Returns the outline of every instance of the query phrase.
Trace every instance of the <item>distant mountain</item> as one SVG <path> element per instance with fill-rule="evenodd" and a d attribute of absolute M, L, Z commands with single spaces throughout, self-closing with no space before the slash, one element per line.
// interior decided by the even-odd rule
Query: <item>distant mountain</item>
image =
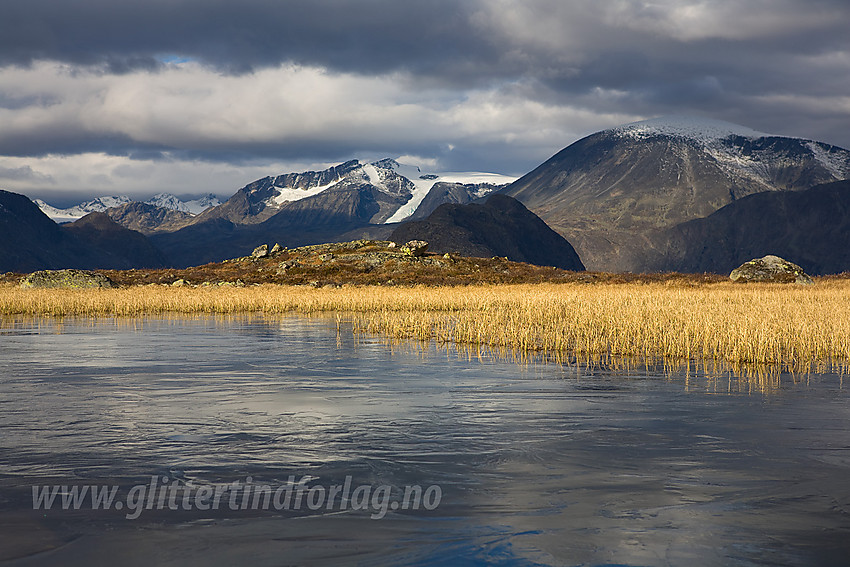
<path fill-rule="evenodd" d="M 584 270 L 584 266 L 572 246 L 560 235 L 547 226 L 542 220 L 527 209 L 518 201 L 505 195 L 493 194 L 482 204 L 441 204 L 426 219 L 406 222 L 396 229 L 389 238 L 400 244 L 412 240 L 424 240 L 429 242 L 429 251 L 438 253 L 455 252 L 463 256 L 487 257 L 502 256 L 510 260 L 571 270 Z"/>
<path fill-rule="evenodd" d="M 412 220 L 424 219 L 429 216 L 436 208 L 445 203 L 454 204 L 465 204 L 482 198 L 505 186 L 496 185 L 489 183 L 459 183 L 437 182 L 432 187 L 412 215 L 407 219 Z"/>
<path fill-rule="evenodd" d="M 139 268 L 160 268 L 170 265 L 165 257 L 142 233 L 125 228 L 114 221 L 106 214 L 101 212 L 93 212 L 76 221 L 62 226 L 62 230 L 72 235 L 78 241 L 84 244 L 88 252 L 94 256 L 85 266 L 62 266 L 66 267 L 78 267 L 120 269 Z"/>
<path fill-rule="evenodd" d="M 115 207 L 132 201 L 128 196 L 120 195 L 116 196 L 102 196 L 65 209 L 56 208 L 39 199 L 33 200 L 43 212 L 50 218 L 58 223 L 72 222 L 81 218 L 87 214 L 93 212 L 102 212 L 111 207 Z"/>
<path fill-rule="evenodd" d="M 245 186 L 226 202 L 203 213 L 193 222 L 201 223 L 214 218 L 223 218 L 237 224 L 253 224 L 260 223 L 285 210 L 316 209 L 314 205 L 301 203 L 328 192 L 320 201 L 330 205 L 338 198 L 347 199 L 367 187 L 379 208 L 371 208 L 368 217 L 362 209 L 356 216 L 359 222 L 375 224 L 399 222 L 411 216 L 417 209 L 435 185 L 449 183 L 466 183 L 480 197 L 515 179 L 504 175 L 473 172 L 463 173 L 426 173 L 418 166 L 400 163 L 393 159 L 388 158 L 369 163 L 352 160 L 324 170 L 282 174 L 257 180 Z"/>
<path fill-rule="evenodd" d="M 214 195 L 209 193 L 190 200 L 184 201 L 174 195 L 167 193 L 160 193 L 155 195 L 144 203 L 147 204 L 174 211 L 185 213 L 192 216 L 197 215 L 210 208 L 220 205 L 221 201 Z"/>
<path fill-rule="evenodd" d="M 138 231 L 146 235 L 164 231 L 175 231 L 191 223 L 194 217 L 190 213 L 151 204 L 138 202 L 131 202 L 115 207 L 109 208 L 105 212 L 112 220 L 126 228 Z"/>
<path fill-rule="evenodd" d="M 179 266 L 196 265 L 246 255 L 259 244 L 272 242 L 291 247 L 340 240 L 342 235 L 370 225 L 370 221 L 400 201 L 369 184 L 353 185 L 344 184 L 326 190 L 310 197 L 287 203 L 270 216 L 261 213 L 251 215 L 251 211 L 257 211 L 248 200 L 249 195 L 236 195 L 245 199 L 231 199 L 221 208 L 226 215 L 219 216 L 211 215 L 173 232 L 163 232 L 151 235 L 153 242 L 159 247 Z M 248 209 L 241 209 L 233 204 L 246 205 Z"/>
<path fill-rule="evenodd" d="M 0 190 L 0 271 L 27 272 L 43 269 L 78 268 L 92 269 L 98 268 L 160 267 L 166 264 L 161 254 L 152 248 L 143 235 L 120 227 L 103 215 L 62 226 L 58 225 L 43 213 L 35 203 L 25 196 Z"/>
<path fill-rule="evenodd" d="M 815 275 L 837 273 L 850 270 L 850 190 L 850 180 L 816 186 L 810 190 L 789 192 L 764 192 L 744 197 L 729 204 L 705 218 L 689 221 L 667 230 L 653 238 L 653 249 L 659 251 L 657 257 L 648 259 L 651 267 L 667 271 L 728 273 L 744 262 L 770 254 L 777 255 L 801 266 L 807 273 Z"/>
<path fill-rule="evenodd" d="M 33 200 L 46 215 L 58 223 L 72 222 L 92 212 L 103 212 L 135 201 L 124 195 L 102 196 L 65 209 L 56 208 L 39 199 Z M 208 208 L 220 205 L 219 199 L 211 194 L 203 195 L 191 200 L 183 201 L 171 194 L 165 193 L 159 193 L 144 203 L 170 210 L 181 212 L 193 216 L 199 214 Z"/>
<path fill-rule="evenodd" d="M 0 271 L 27 272 L 45 268 L 62 267 L 62 263 L 67 261 L 76 262 L 85 257 L 85 251 L 82 246 L 45 215 L 30 199 L 22 195 L 0 190 Z"/>
<path fill-rule="evenodd" d="M 391 228 L 383 229 L 382 225 L 398 222 L 412 215 L 437 184 L 464 183 L 468 195 L 483 196 L 497 189 L 496 183 L 514 180 L 503 175 L 479 173 L 423 173 L 420 167 L 399 163 L 391 158 L 369 163 L 352 160 L 324 170 L 285 174 L 259 179 L 240 189 L 227 201 L 200 214 L 187 225 L 174 232 L 162 232 L 152 235 L 154 241 L 179 267 L 209 262 L 247 254 L 261 242 L 276 242 L 288 246 L 298 246 L 368 235 L 378 237 L 388 234 Z M 437 204 L 433 196 L 427 201 L 429 207 Z"/>
<path fill-rule="evenodd" d="M 804 190 L 818 184 L 850 178 L 850 151 L 815 141 L 770 135 L 725 122 L 683 117 L 667 117 L 627 125 L 594 134 L 572 144 L 501 192 L 518 199 L 572 243 L 589 269 L 609 271 L 644 271 L 649 269 L 647 249 L 656 233 L 690 220 L 705 217 L 722 207 L 748 195 L 767 191 Z"/>

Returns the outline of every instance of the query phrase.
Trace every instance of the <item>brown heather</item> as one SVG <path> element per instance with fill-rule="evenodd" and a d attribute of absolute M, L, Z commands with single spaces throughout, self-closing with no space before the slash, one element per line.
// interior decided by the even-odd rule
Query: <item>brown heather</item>
<path fill-rule="evenodd" d="M 305 286 L 260 285 L 244 287 L 197 287 L 135 286 L 118 289 L 68 290 L 29 290 L 10 285 L 0 286 L 0 315 L 75 316 L 135 316 L 155 314 L 335 313 L 338 320 L 353 321 L 355 329 L 399 339 L 413 339 L 510 349 L 515 352 L 573 356 L 593 362 L 621 356 L 672 362 L 690 361 L 778 365 L 801 370 L 816 362 L 845 366 L 850 360 L 850 281 L 844 279 L 821 279 L 815 286 L 743 285 L 728 283 L 691 284 L 680 281 L 600 284 L 558 283 L 440 287 L 394 287 L 372 286 L 316 289 Z"/>

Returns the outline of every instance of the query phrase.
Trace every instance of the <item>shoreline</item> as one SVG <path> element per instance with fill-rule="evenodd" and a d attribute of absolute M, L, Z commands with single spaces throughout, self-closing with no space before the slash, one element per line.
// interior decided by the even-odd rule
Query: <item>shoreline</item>
<path fill-rule="evenodd" d="M 89 316 L 128 317 L 165 314 L 335 314 L 338 321 L 352 321 L 355 331 L 385 336 L 389 339 L 431 341 L 555 356 L 574 356 L 589 360 L 626 357 L 675 362 L 694 361 L 770 365 L 799 371 L 819 362 L 843 367 L 850 362 L 850 279 L 820 277 L 814 286 L 718 283 L 696 284 L 681 280 L 641 283 L 610 283 L 598 286 L 579 283 L 485 284 L 434 287 L 368 286 L 320 287 L 267 284 L 243 286 L 133 286 L 114 289 L 24 289 L 8 284 L 0 284 L 0 320 L 21 315 L 43 317 Z"/>

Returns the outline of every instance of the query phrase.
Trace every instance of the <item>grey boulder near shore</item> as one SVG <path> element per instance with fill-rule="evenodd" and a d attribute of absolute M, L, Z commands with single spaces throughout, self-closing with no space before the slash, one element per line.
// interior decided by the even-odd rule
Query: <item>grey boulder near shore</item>
<path fill-rule="evenodd" d="M 70 269 L 62 270 L 45 270 L 35 272 L 25 277 L 21 282 L 21 288 L 111 288 L 118 287 L 113 281 L 106 276 L 89 271 Z"/>
<path fill-rule="evenodd" d="M 735 282 L 740 283 L 756 282 L 781 283 L 814 284 L 813 280 L 803 270 L 800 266 L 774 255 L 768 255 L 761 258 L 750 260 L 731 272 L 730 279 Z"/>

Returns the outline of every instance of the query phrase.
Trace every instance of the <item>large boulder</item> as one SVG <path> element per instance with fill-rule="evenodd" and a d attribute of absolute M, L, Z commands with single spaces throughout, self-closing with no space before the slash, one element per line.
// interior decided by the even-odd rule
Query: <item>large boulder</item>
<path fill-rule="evenodd" d="M 421 240 L 410 240 L 401 246 L 401 252 L 406 255 L 416 257 L 420 257 L 424 255 L 428 248 L 429 244 L 428 242 Z"/>
<path fill-rule="evenodd" d="M 88 271 L 71 269 L 65 269 L 63 270 L 49 270 L 37 271 L 23 278 L 20 286 L 24 288 L 113 288 L 118 286 L 107 277 L 103 275 Z"/>
<path fill-rule="evenodd" d="M 269 254 L 269 248 L 267 244 L 263 244 L 256 247 L 251 254 L 252 258 L 258 259 L 267 257 Z"/>
<path fill-rule="evenodd" d="M 761 258 L 750 260 L 731 272 L 730 279 L 735 282 L 742 283 L 756 282 L 812 284 L 813 280 L 804 272 L 800 266 L 774 255 L 768 255 Z"/>

